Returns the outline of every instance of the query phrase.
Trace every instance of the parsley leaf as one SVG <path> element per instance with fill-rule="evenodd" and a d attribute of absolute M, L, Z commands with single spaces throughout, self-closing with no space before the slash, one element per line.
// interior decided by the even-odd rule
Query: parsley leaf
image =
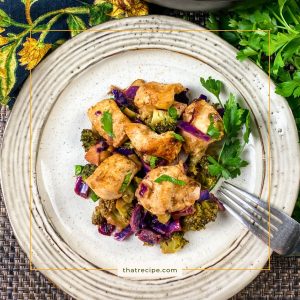
<path fill-rule="evenodd" d="M 101 119 L 102 125 L 102 127 L 107 134 L 111 137 L 115 137 L 114 133 L 113 132 L 113 126 L 112 115 L 109 111 L 105 111 Z"/>
<path fill-rule="evenodd" d="M 285 97 L 288 97 L 293 95 L 296 99 L 296 97 L 300 97 L 300 71 L 299 71 L 294 74 L 293 79 L 279 84 L 277 85 L 276 92 L 277 93 Z"/>
<path fill-rule="evenodd" d="M 81 165 L 75 165 L 75 176 L 77 176 L 81 175 L 83 168 L 83 166 Z"/>
<path fill-rule="evenodd" d="M 154 182 L 159 183 L 166 181 L 182 186 L 186 185 L 186 182 L 175 178 L 165 174 L 161 175 L 160 177 L 156 178 Z"/>
<path fill-rule="evenodd" d="M 218 139 L 220 136 L 220 132 L 218 128 L 214 126 L 214 119 L 213 114 L 210 114 L 209 119 L 210 117 L 210 124 L 207 130 L 207 134 L 212 138 L 214 139 Z"/>
<path fill-rule="evenodd" d="M 249 141 L 249 137 L 251 132 L 250 121 L 250 112 L 248 111 L 246 112 L 245 125 L 245 131 L 243 137 L 245 143 L 248 143 Z"/>
<path fill-rule="evenodd" d="M 120 190 L 119 188 L 119 193 L 124 193 L 127 187 L 130 182 L 131 177 L 132 173 L 133 172 L 128 172 L 125 177 L 122 184 Z"/>
<path fill-rule="evenodd" d="M 153 156 L 151 156 L 149 161 L 151 169 L 154 169 L 156 166 L 156 161 L 159 159 L 157 157 Z"/>
<path fill-rule="evenodd" d="M 184 142 L 185 141 L 183 137 L 181 137 L 183 136 L 174 132 L 173 135 L 175 139 L 181 142 Z"/>
<path fill-rule="evenodd" d="M 225 136 L 222 148 L 219 154 L 218 160 L 211 156 L 208 156 L 208 160 L 211 164 L 207 167 L 211 176 L 224 177 L 225 179 L 237 177 L 240 173 L 240 169 L 248 164 L 248 163 L 240 157 L 246 143 L 249 143 L 250 127 L 250 112 L 246 109 L 241 108 L 235 98 L 231 93 L 225 105 L 223 120 Z M 210 114 L 210 125 L 208 129 L 211 129 L 213 135 L 214 134 L 213 125 L 213 118 Z M 239 138 L 240 132 L 244 128 L 243 140 L 244 144 L 242 144 Z"/>
<path fill-rule="evenodd" d="M 233 94 L 230 94 L 229 98 L 225 105 L 225 109 L 223 119 L 224 128 L 226 135 L 226 139 L 228 143 L 232 138 L 238 137 L 237 136 L 243 124 L 244 116 L 246 110 L 239 107 L 238 103 L 237 103 Z"/>
<path fill-rule="evenodd" d="M 200 81 L 201 83 L 204 88 L 211 93 L 216 96 L 218 100 L 220 105 L 223 107 L 223 106 L 219 97 L 221 90 L 223 86 L 223 84 L 221 81 L 217 80 L 214 79 L 210 77 L 206 80 L 202 77 L 201 76 Z"/>
<path fill-rule="evenodd" d="M 102 23 L 107 21 L 111 18 L 109 15 L 109 13 L 111 13 L 113 9 L 113 5 L 111 3 L 107 2 L 104 2 L 99 4 L 93 5 L 90 6 L 90 13 L 89 24 L 92 26 L 94 26 Z"/>
<path fill-rule="evenodd" d="M 97 202 L 99 200 L 99 196 L 97 196 L 95 192 L 91 190 L 90 194 L 89 195 L 90 198 L 95 202 Z"/>
<path fill-rule="evenodd" d="M 212 164 L 208 166 L 209 173 L 213 176 L 221 176 L 226 179 L 230 178 L 234 178 L 240 175 L 240 169 L 248 165 L 248 161 L 242 160 L 240 156 L 242 151 L 242 147 L 239 140 L 235 140 L 235 141 L 228 144 L 224 147 L 221 153 L 220 157 L 219 162 L 215 160 L 212 156 L 208 156 L 208 161 Z"/>
<path fill-rule="evenodd" d="M 168 112 L 169 116 L 175 120 L 177 120 L 179 116 L 178 115 L 176 108 L 171 106 L 168 110 Z"/>

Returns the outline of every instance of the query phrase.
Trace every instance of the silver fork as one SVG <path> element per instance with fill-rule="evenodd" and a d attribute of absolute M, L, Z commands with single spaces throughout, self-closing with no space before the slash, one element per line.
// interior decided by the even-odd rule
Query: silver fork
<path fill-rule="evenodd" d="M 227 210 L 249 229 L 254 234 L 267 244 L 269 244 L 269 235 L 270 237 L 270 247 L 277 253 L 283 255 L 291 255 L 300 256 L 300 224 L 285 213 L 271 206 L 269 215 L 269 205 L 257 197 L 234 185 L 225 181 L 218 192 L 219 200 L 223 202 Z"/>

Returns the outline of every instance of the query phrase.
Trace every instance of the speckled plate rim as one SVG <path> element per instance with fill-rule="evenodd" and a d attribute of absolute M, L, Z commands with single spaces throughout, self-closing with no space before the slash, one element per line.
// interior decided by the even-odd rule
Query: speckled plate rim
<path fill-rule="evenodd" d="M 94 56 L 86 63 L 81 61 L 80 51 L 89 51 L 87 47 L 105 40 L 113 39 L 116 47 L 122 47 L 118 51 L 153 48 L 165 49 L 191 55 L 208 64 L 228 78 L 246 99 L 252 99 L 255 103 L 253 109 L 264 139 L 267 142 L 268 91 L 264 87 L 268 79 L 267 75 L 250 61 L 240 62 L 235 59 L 236 50 L 214 34 L 207 32 L 201 35 L 201 28 L 188 22 L 166 16 L 150 16 L 108 22 L 94 28 L 100 32 L 88 31 L 65 43 L 39 65 L 32 75 L 38 88 L 32 92 L 37 94 L 52 71 L 55 76 L 55 68 L 65 58 L 68 63 L 80 66 L 73 73 L 61 79 L 59 74 L 52 80 L 57 86 L 57 95 L 62 91 L 67 82 L 97 60 Z M 181 279 L 169 279 L 139 282 L 116 277 L 103 271 L 65 271 L 41 270 L 48 278 L 74 297 L 82 299 L 96 299 L 102 297 L 109 299 L 148 299 L 159 298 L 182 299 L 183 295 L 192 299 L 225 299 L 236 293 L 253 279 L 264 265 L 268 257 L 264 248 L 255 245 L 255 239 L 248 232 L 237 244 L 235 250 L 228 254 L 225 259 L 215 262 L 215 267 L 222 268 L 240 266 L 241 262 L 254 269 L 250 271 L 227 271 L 224 277 L 224 271 L 195 271 Z M 27 254 L 29 253 L 29 232 L 24 232 L 23 227 L 29 228 L 29 210 L 25 203 L 29 205 L 29 188 L 31 183 L 26 177 L 30 171 L 28 163 L 29 151 L 37 149 L 41 130 L 56 98 L 47 94 L 43 95 L 46 100 L 38 105 L 30 112 L 29 106 L 30 101 L 29 80 L 22 88 L 6 129 L 1 155 L 1 177 L 4 197 L 10 219 L 18 241 Z M 299 160 L 299 151 L 297 131 L 291 112 L 285 100 L 274 92 L 275 88 L 272 82 L 271 87 L 271 162 L 271 203 L 291 214 L 298 192 L 299 166 L 293 162 Z M 41 260 L 62 265 L 66 263 L 76 266 L 87 263 L 63 242 L 47 221 L 39 198 L 34 168 L 33 170 L 32 192 L 33 200 L 32 212 L 33 218 L 32 229 L 35 233 L 35 244 L 45 251 L 40 253 Z M 106 57 L 117 53 L 112 49 L 103 47 Z M 28 119 L 29 113 L 35 121 L 30 132 Z M 268 192 L 265 184 L 261 195 L 266 198 Z M 121 34 L 120 30 L 131 30 L 137 30 L 134 32 Z M 32 133 L 33 142 L 30 149 L 29 138 Z M 171 30 L 187 30 L 179 34 Z M 39 262 L 32 261 L 35 266 L 39 268 Z M 35 157 L 33 157 L 31 166 L 35 166 Z M 270 178 L 266 176 L 265 181 L 269 182 Z M 282 151 L 286 153 L 285 157 L 281 155 Z M 268 163 L 268 157 L 262 158 Z M 66 59 L 66 53 L 71 54 Z M 20 174 L 24 175 L 20 181 Z"/>

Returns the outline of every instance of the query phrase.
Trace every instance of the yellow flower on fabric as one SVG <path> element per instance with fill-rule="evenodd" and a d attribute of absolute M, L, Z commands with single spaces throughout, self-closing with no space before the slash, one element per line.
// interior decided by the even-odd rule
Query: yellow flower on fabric
<path fill-rule="evenodd" d="M 26 38 L 26 42 L 24 43 L 23 44 L 23 49 L 18 53 L 20 57 L 20 59 L 19 60 L 22 66 L 27 65 L 25 69 L 29 70 L 33 69 L 41 60 L 51 48 L 53 46 L 50 44 L 46 44 L 37 40 L 33 38 Z"/>
<path fill-rule="evenodd" d="M 140 16 L 147 15 L 149 11 L 148 12 L 148 7 L 146 3 L 144 1 L 138 0 L 95 0 L 95 4 L 100 4 L 106 2 L 111 3 L 113 6 L 112 12 L 109 15 L 113 18 L 120 18 L 134 16 Z"/>
<path fill-rule="evenodd" d="M 5 78 L 7 78 L 5 69 L 4 68 L 0 68 L 0 77 Z"/>
<path fill-rule="evenodd" d="M 6 45 L 9 41 L 10 40 L 6 37 L 0 35 L 0 46 Z"/>
<path fill-rule="evenodd" d="M 0 35 L 0 46 L 6 45 L 9 41 L 10 40 L 6 37 Z M 5 29 L 0 27 L 0 34 L 4 32 L 5 30 Z"/>

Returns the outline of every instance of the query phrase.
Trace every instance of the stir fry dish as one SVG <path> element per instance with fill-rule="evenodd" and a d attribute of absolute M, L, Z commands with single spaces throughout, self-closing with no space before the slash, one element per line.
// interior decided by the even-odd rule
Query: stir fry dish
<path fill-rule="evenodd" d="M 189 90 L 180 83 L 167 84 L 155 82 L 146 82 L 138 78 L 125 90 L 112 85 L 109 93 L 110 98 L 102 100 L 89 108 L 87 113 L 92 128 L 82 130 L 81 141 L 85 154 L 86 165 L 75 165 L 76 180 L 74 192 L 84 198 L 89 198 L 97 203 L 92 216 L 92 223 L 97 226 L 100 234 L 114 237 L 117 241 L 123 241 L 134 235 L 146 245 L 150 246 L 159 245 L 162 253 L 174 253 L 183 248 L 188 242 L 184 237 L 185 232 L 203 230 L 208 223 L 215 220 L 219 211 L 225 211 L 222 204 L 210 191 L 221 177 L 228 179 L 240 175 L 240 169 L 248 164 L 241 156 L 250 134 L 250 115 L 248 110 L 241 108 L 232 93 L 223 107 L 220 95 L 224 83 L 211 77 L 206 80 L 201 78 L 201 84 L 219 103 L 213 103 L 203 93 L 196 99 L 189 99 Z"/>

